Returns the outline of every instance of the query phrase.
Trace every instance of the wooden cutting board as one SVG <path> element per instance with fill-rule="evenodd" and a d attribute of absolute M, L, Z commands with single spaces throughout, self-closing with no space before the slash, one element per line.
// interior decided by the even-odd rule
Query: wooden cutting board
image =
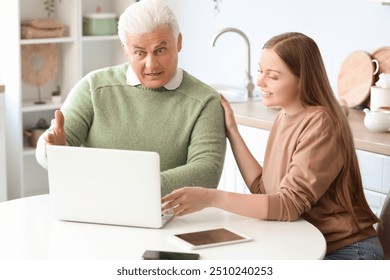
<path fill-rule="evenodd" d="M 344 99 L 346 102 L 348 107 L 352 108 L 360 105 L 364 103 L 368 99 L 370 92 L 370 88 L 374 83 L 374 74 L 375 66 L 372 61 L 371 55 L 364 51 L 355 51 L 346 57 L 340 69 L 338 77 L 338 93 L 339 99 Z"/>
<path fill-rule="evenodd" d="M 377 60 L 379 63 L 379 70 L 378 75 L 381 73 L 385 73 L 390 74 L 390 47 L 386 46 L 388 47 L 382 47 L 376 50 L 371 54 L 372 58 Z"/>

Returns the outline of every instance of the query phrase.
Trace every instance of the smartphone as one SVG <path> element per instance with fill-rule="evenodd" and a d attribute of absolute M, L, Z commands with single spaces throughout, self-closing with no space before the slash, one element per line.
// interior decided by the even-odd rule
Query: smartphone
<path fill-rule="evenodd" d="M 200 256 L 199 254 L 195 253 L 176 252 L 162 251 L 146 250 L 142 256 L 144 260 L 198 260 Z"/>

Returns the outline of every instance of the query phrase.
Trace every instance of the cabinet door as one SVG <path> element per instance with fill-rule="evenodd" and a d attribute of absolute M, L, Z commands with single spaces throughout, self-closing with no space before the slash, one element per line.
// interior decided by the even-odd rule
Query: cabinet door
<path fill-rule="evenodd" d="M 230 146 L 228 142 L 224 167 L 219 186 L 219 188 L 225 190 L 234 192 L 245 193 L 250 193 L 241 175 L 237 165 Z M 239 125 L 239 130 L 246 144 L 253 155 L 260 164 L 263 164 L 265 150 L 269 134 L 269 131 L 261 129 L 254 128 L 246 126 Z"/>
<path fill-rule="evenodd" d="M 357 154 L 362 177 L 363 185 L 366 196 L 367 201 L 372 210 L 378 214 L 384 202 L 386 196 L 390 190 L 390 157 L 388 156 L 378 154 L 361 150 L 357 150 Z"/>

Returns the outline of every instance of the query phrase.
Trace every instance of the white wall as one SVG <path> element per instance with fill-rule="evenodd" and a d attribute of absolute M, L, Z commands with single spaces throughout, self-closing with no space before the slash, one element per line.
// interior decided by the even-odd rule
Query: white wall
<path fill-rule="evenodd" d="M 211 40 L 218 30 L 225 27 L 236 27 L 246 33 L 250 40 L 252 52 L 251 65 L 252 76 L 256 77 L 259 53 L 263 45 L 269 38 L 282 32 L 293 31 L 303 32 L 313 38 L 319 44 L 333 89 L 337 93 L 337 78 L 340 66 L 348 54 L 356 50 L 363 50 L 370 53 L 381 46 L 390 46 L 390 6 L 384 6 L 379 2 L 363 0 L 219 0 L 220 13 L 215 13 L 214 8 L 214 0 L 168 0 L 177 15 L 183 35 L 183 49 L 180 56 L 180 66 L 204 81 L 208 83 L 224 83 L 239 86 L 243 83 L 246 64 L 246 49 L 243 39 L 236 34 L 230 33 L 223 34 L 218 40 L 214 49 L 210 44 Z"/>

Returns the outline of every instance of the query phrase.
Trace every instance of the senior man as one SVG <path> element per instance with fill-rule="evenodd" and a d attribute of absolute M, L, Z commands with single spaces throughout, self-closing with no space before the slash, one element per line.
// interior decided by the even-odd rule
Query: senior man
<path fill-rule="evenodd" d="M 172 11 L 163 0 L 143 0 L 129 6 L 120 17 L 118 25 L 118 32 L 128 63 L 93 71 L 80 80 L 71 91 L 61 109 L 55 112 L 55 120 L 49 130 L 40 137 L 36 153 L 37 160 L 43 167 L 47 167 L 46 144 L 152 151 L 158 152 L 160 156 L 162 195 L 166 194 L 179 187 L 198 185 L 209 187 L 217 187 L 222 170 L 226 144 L 223 110 L 220 104 L 220 96 L 216 91 L 178 67 L 178 54 L 182 47 L 182 38 L 176 18 Z"/>

